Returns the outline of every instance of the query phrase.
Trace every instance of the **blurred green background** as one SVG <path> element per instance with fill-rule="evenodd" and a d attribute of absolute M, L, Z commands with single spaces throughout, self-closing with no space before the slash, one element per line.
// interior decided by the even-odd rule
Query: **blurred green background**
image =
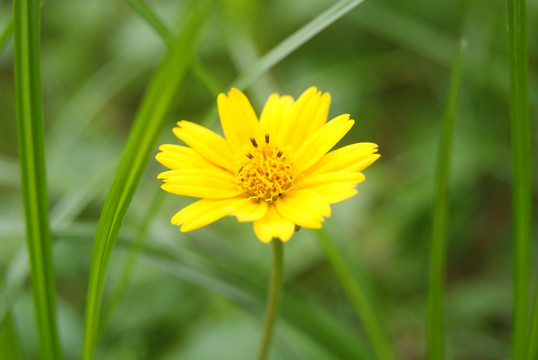
<path fill-rule="evenodd" d="M 436 154 L 451 68 L 461 36 L 468 40 L 452 157 L 448 230 L 446 305 L 448 352 L 451 359 L 505 359 L 509 353 L 511 314 L 511 160 L 510 156 L 506 8 L 505 1 L 474 0 L 449 2 L 368 0 L 341 18 L 260 77 L 246 91 L 259 115 L 265 99 L 273 92 L 298 96 L 311 85 L 332 94 L 330 117 L 349 112 L 357 123 L 340 145 L 361 141 L 377 142 L 382 157 L 368 169 L 356 197 L 333 206 L 333 216 L 325 222 L 325 228 L 345 254 L 360 282 L 369 288 L 371 297 L 400 359 L 422 359 L 424 354 L 428 259 Z M 45 114 L 48 179 L 62 343 L 67 360 L 81 357 L 84 310 L 92 243 L 103 202 L 133 119 L 153 71 L 166 50 L 161 40 L 125 1 L 44 1 L 42 8 L 42 79 Z M 230 218 L 184 235 L 168 222 L 172 214 L 193 200 L 161 192 L 156 175 L 164 169 L 152 159 L 131 205 L 109 265 L 98 359 L 253 359 L 260 338 L 271 251 L 254 237 L 251 224 L 239 224 Z M 159 143 L 178 142 L 170 131 L 178 119 L 203 122 L 216 101 L 215 88 L 223 91 L 256 60 L 337 1 L 322 0 L 266 1 L 231 0 L 218 2 L 205 21 L 195 52 L 197 63 L 182 86 Z M 302 229 L 285 246 L 285 293 L 270 359 L 352 359 L 370 352 L 359 320 L 311 230 Z M 24 223 L 18 170 L 12 51 L 11 41 L 0 53 L 0 273 L 3 279 L 1 311 L 10 308 L 26 359 L 37 358 L 38 352 L 27 266 L 24 259 Z M 538 54 L 538 1 L 528 2 L 531 122 L 532 134 L 536 134 Z M 177 33 L 185 1 L 147 1 L 170 29 Z M 0 32 L 11 19 L 11 3 L 3 0 L 0 4 Z M 221 132 L 214 111 L 206 124 Z"/>

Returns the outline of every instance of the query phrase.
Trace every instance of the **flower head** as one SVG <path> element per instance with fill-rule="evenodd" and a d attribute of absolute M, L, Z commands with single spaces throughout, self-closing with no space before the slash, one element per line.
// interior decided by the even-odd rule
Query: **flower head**
<path fill-rule="evenodd" d="M 354 122 L 346 113 L 327 122 L 330 99 L 329 93 L 322 93 L 312 86 L 295 101 L 289 96 L 272 95 L 268 98 L 259 119 L 245 95 L 241 91 L 232 88 L 228 95 L 220 94 L 217 99 L 220 118 L 225 138 L 190 121 L 179 121 L 172 132 L 188 146 L 164 144 L 155 158 L 170 170 L 161 173 L 158 177 L 163 180 L 162 189 L 173 194 L 202 198 L 173 215 L 171 223 L 180 226 L 182 231 L 190 231 L 211 223 L 225 216 L 234 216 L 241 222 L 253 221 L 254 231 L 260 240 L 267 243 L 276 238 L 286 241 L 290 239 L 297 227 L 320 228 L 324 218 L 331 215 L 330 204 L 344 200 L 356 194 L 355 186 L 364 180 L 363 170 L 378 158 L 377 145 L 372 143 L 357 143 L 330 151 L 350 129 Z"/>

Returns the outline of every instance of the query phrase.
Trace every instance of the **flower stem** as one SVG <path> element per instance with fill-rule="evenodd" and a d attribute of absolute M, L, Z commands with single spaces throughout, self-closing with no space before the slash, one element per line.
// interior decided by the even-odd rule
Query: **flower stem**
<path fill-rule="evenodd" d="M 264 332 L 262 342 L 257 360 L 263 360 L 267 358 L 274 328 L 278 312 L 278 308 L 283 276 L 283 245 L 280 239 L 277 238 L 272 240 L 273 248 L 273 266 L 269 286 L 269 290 L 266 311 L 265 317 Z"/>

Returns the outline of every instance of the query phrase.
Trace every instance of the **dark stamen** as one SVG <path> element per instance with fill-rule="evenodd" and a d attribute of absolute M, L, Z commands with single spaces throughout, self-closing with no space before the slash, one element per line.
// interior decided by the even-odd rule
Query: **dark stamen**
<path fill-rule="evenodd" d="M 269 144 L 269 134 L 265 134 L 265 140 L 266 144 Z"/>
<path fill-rule="evenodd" d="M 253 146 L 256 147 L 258 146 L 256 140 L 252 137 L 251 136 L 250 140 Z"/>
<path fill-rule="evenodd" d="M 281 157 L 283 153 L 282 150 L 279 150 L 277 154 L 277 157 Z"/>
<path fill-rule="evenodd" d="M 246 153 L 246 155 L 249 159 L 253 159 L 253 155 L 249 153 Z"/>

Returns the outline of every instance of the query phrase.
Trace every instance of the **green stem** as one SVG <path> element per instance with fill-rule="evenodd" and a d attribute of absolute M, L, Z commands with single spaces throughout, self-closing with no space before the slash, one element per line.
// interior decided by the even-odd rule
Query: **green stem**
<path fill-rule="evenodd" d="M 459 96 L 463 51 L 466 43 L 463 39 L 460 43 L 459 52 L 453 67 L 447 102 L 442 126 L 437 163 L 435 197 L 434 202 L 432 232 L 430 250 L 429 280 L 428 291 L 427 342 L 427 359 L 440 360 L 444 358 L 445 348 L 444 288 L 446 240 L 446 225 L 448 202 L 447 198 L 450 162 L 450 155 L 455 121 Z"/>
<path fill-rule="evenodd" d="M 38 0 L 14 0 L 13 7 L 14 62 L 17 128 L 20 166 L 21 170 L 21 184 L 26 226 L 26 239 L 31 269 L 31 281 L 37 329 L 42 359 L 58 360 L 62 358 L 56 322 L 56 301 L 54 271 L 49 223 L 47 183 L 45 159 L 43 106 L 42 101 L 40 67 L 40 5 Z"/>
<path fill-rule="evenodd" d="M 387 360 L 394 358 L 389 341 L 374 311 L 370 301 L 368 300 L 364 286 L 359 285 L 342 255 L 326 231 L 322 229 L 315 232 L 322 247 L 342 285 L 354 307 L 358 317 L 362 322 L 363 327 L 371 343 L 377 358 Z"/>
<path fill-rule="evenodd" d="M 512 359 L 526 359 L 527 345 L 527 321 L 529 298 L 531 252 L 531 203 L 532 195 L 531 191 L 530 150 L 528 79 L 528 72 L 526 22 L 526 7 L 525 0 L 508 0 L 508 47 L 510 78 L 510 110 L 512 161 L 513 177 L 512 181 L 513 235 L 514 246 L 513 257 L 513 328 Z M 537 328 L 534 323 L 531 328 Z"/>
<path fill-rule="evenodd" d="M 281 239 L 272 239 L 273 249 L 273 265 L 270 282 L 265 318 L 264 331 L 262 342 L 257 360 L 263 360 L 267 358 L 274 328 L 278 312 L 278 308 L 283 278 L 283 245 Z"/>

